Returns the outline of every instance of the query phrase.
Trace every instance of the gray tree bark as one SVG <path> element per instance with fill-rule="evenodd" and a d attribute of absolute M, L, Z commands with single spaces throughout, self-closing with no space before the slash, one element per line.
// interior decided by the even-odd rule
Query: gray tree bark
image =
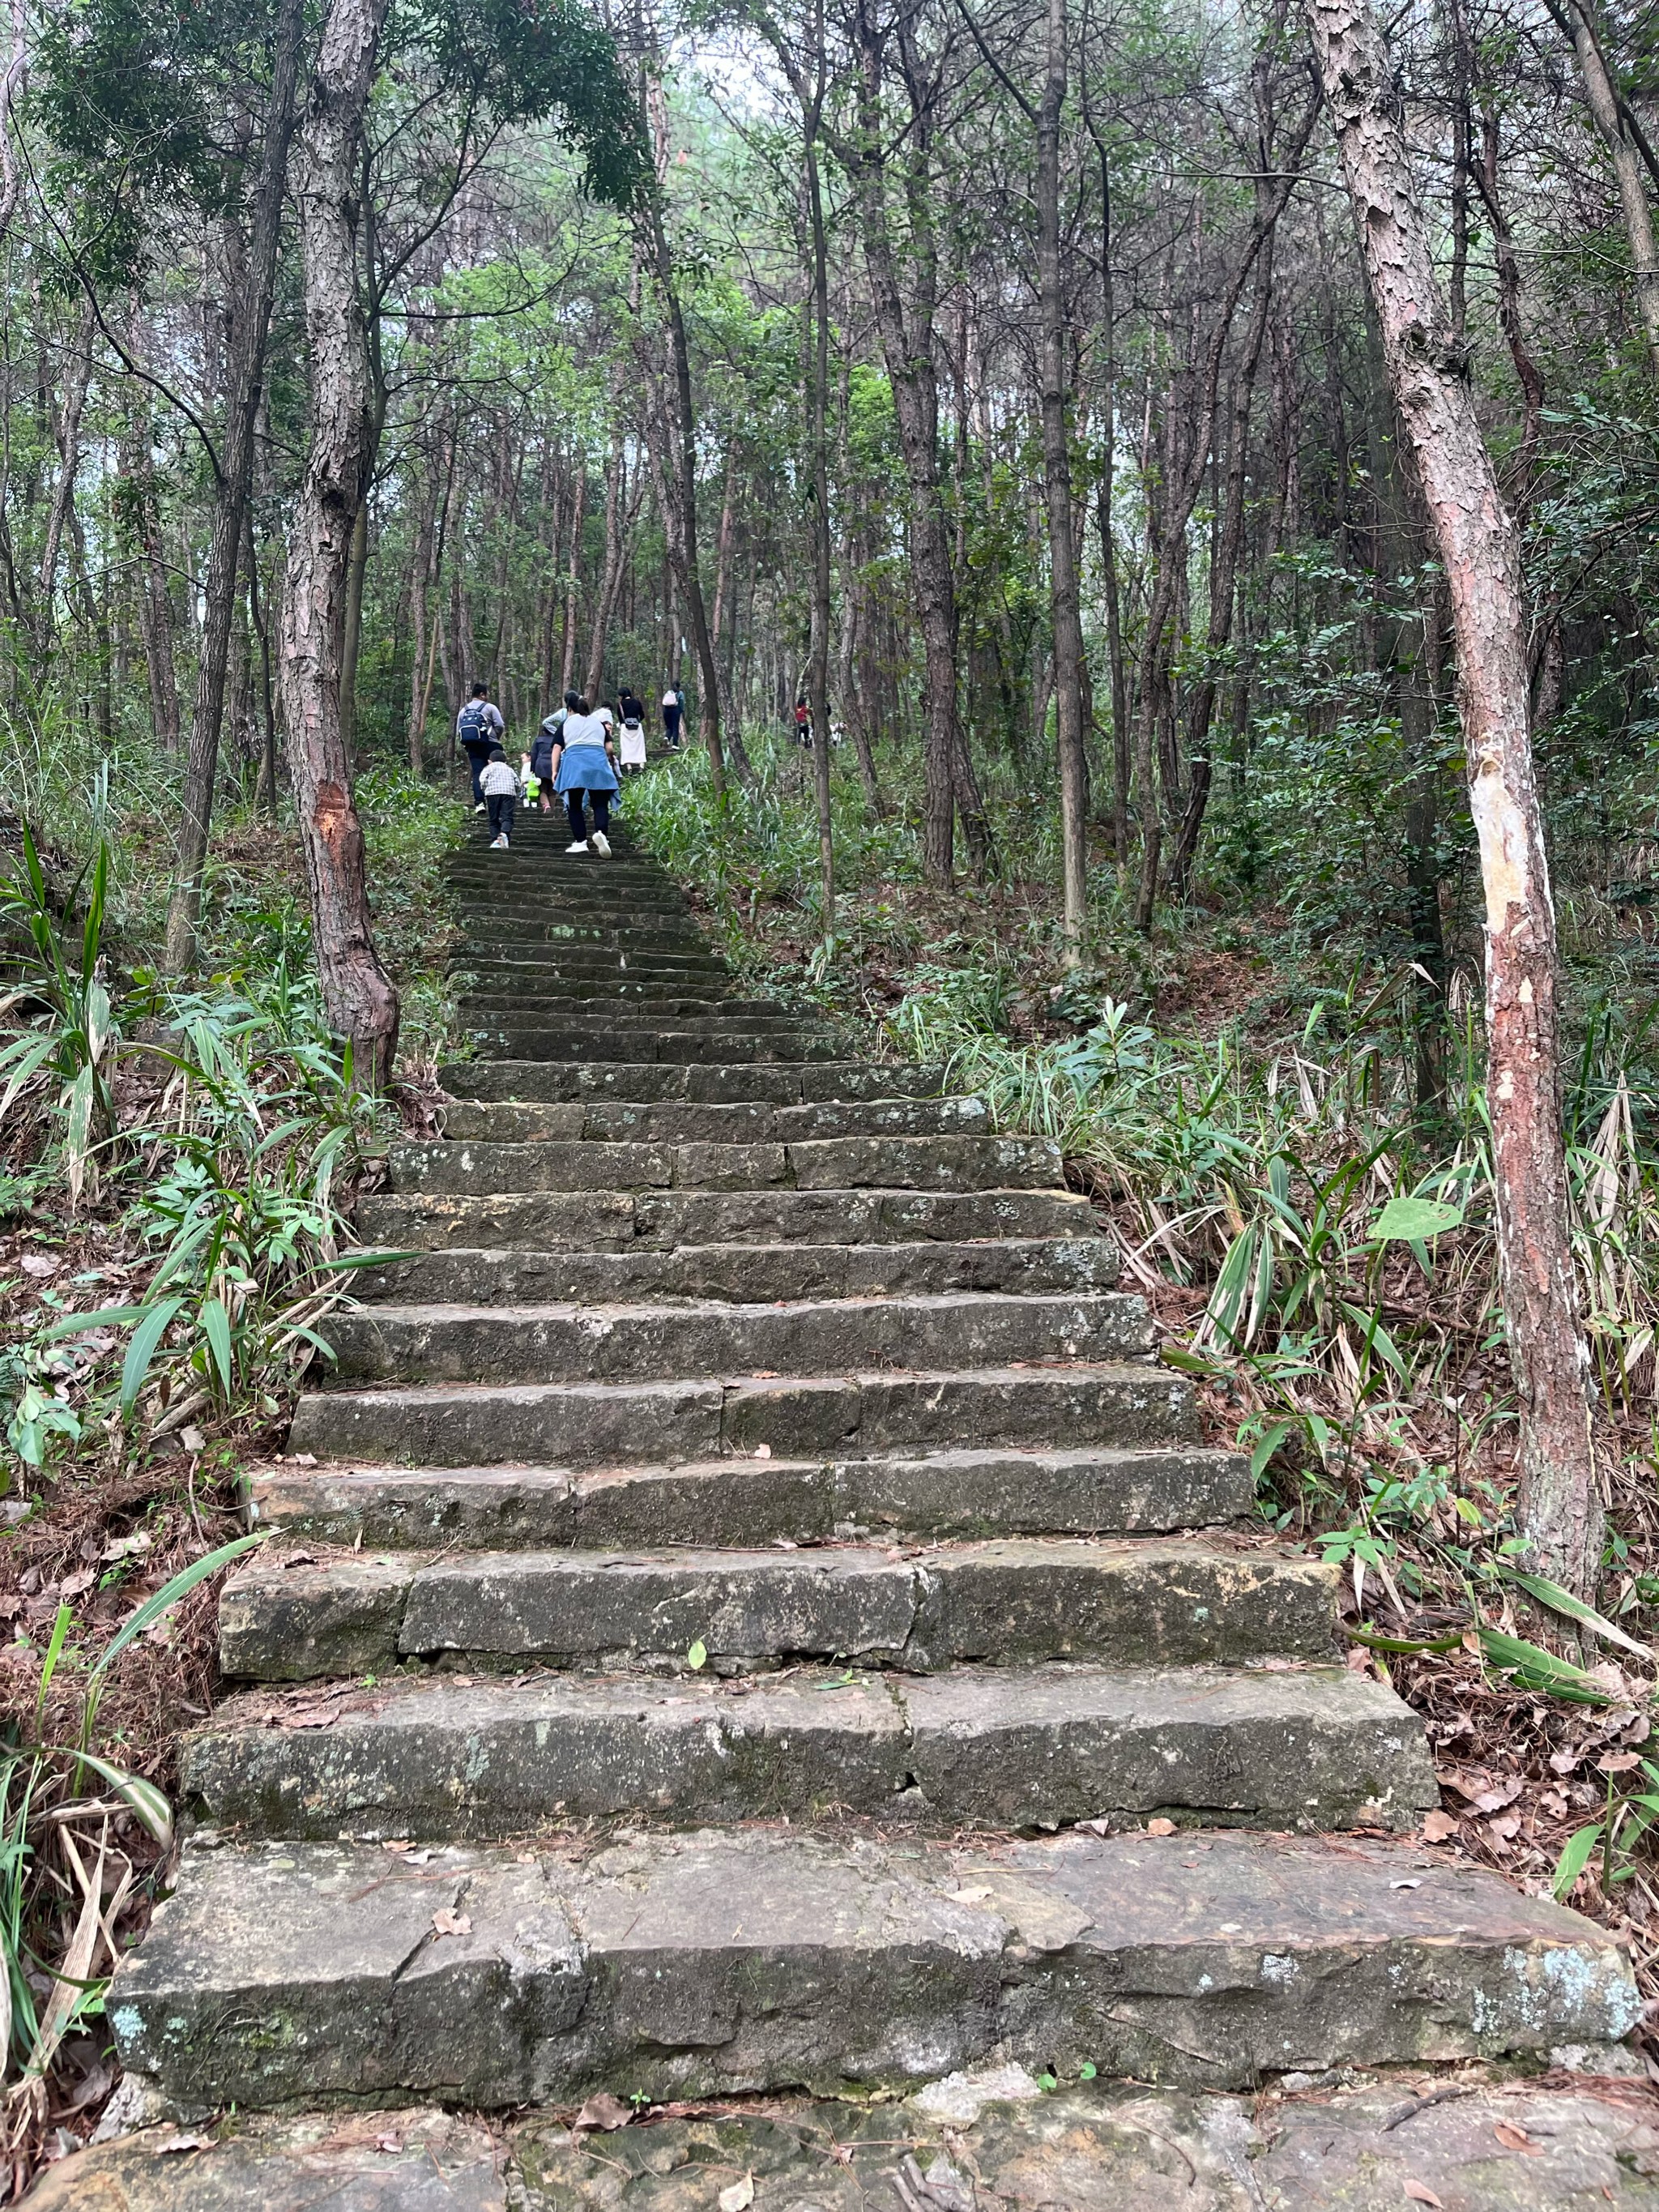
<path fill-rule="evenodd" d="M 1331 110 L 1393 393 L 1411 446 L 1451 601 L 1470 787 L 1486 899 L 1488 1077 L 1501 1288 L 1522 1413 L 1519 1518 L 1534 1565 L 1583 1596 L 1595 1589 L 1603 1525 L 1589 1429 L 1587 1360 L 1571 1244 L 1556 1012 L 1556 930 L 1530 744 L 1526 623 L 1518 538 L 1482 435 L 1465 362 L 1433 276 L 1425 224 L 1396 103 L 1387 49 L 1365 0 L 1304 0 L 1313 47 Z"/>
<path fill-rule="evenodd" d="M 399 1000 L 375 952 L 367 891 L 365 849 L 341 718 L 348 579 L 353 538 L 373 457 L 371 406 L 357 266 L 356 154 L 375 68 L 375 51 L 390 0 L 332 0 L 299 136 L 295 184 L 300 204 L 311 404 L 311 445 L 293 514 L 281 617 L 280 683 L 293 785 L 313 899 L 315 950 L 326 1011 L 332 1027 L 353 1046 L 357 1079 L 383 1087 L 391 1076 L 398 1026 Z"/>

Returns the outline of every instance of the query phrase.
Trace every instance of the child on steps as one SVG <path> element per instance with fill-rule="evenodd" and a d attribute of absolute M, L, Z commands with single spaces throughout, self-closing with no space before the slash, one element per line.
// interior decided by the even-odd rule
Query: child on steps
<path fill-rule="evenodd" d="M 479 778 L 489 814 L 489 828 L 495 833 L 491 839 L 491 849 L 508 849 L 520 787 L 519 774 L 507 761 L 502 746 L 494 746 Z"/>

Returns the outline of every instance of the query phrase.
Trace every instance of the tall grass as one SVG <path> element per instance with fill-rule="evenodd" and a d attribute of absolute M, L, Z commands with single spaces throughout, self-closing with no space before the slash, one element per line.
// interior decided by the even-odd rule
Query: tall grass
<path fill-rule="evenodd" d="M 1001 1034 L 1000 964 L 988 956 L 975 969 L 924 974 L 891 1019 L 892 1035 L 908 1053 L 944 1063 L 951 1083 L 987 1097 L 1000 1127 L 1054 1137 L 1073 1178 L 1109 1211 L 1127 1272 L 1151 1291 L 1172 1286 L 1194 1327 L 1193 1350 L 1172 1353 L 1224 1390 L 1259 1472 L 1292 1470 L 1297 1517 L 1365 1529 L 1382 1509 L 1455 1534 L 1506 1527 L 1490 1471 L 1503 1466 L 1516 1413 L 1503 1348 L 1487 1121 L 1480 1056 L 1467 1023 L 1455 1035 L 1444 1109 L 1426 1119 L 1414 1110 L 1401 1036 L 1389 1001 L 1318 1007 L 1302 1034 L 1275 1050 L 1251 1050 L 1236 1030 L 1211 1043 L 1163 1034 L 1111 1001 L 1083 1036 L 1026 1047 Z M 1648 1449 L 1659 1305 L 1659 1146 L 1655 1145 L 1655 1078 L 1644 1034 L 1604 1007 L 1589 1021 L 1566 1077 L 1565 1098 L 1574 1242 L 1598 1402 L 1611 1443 Z"/>

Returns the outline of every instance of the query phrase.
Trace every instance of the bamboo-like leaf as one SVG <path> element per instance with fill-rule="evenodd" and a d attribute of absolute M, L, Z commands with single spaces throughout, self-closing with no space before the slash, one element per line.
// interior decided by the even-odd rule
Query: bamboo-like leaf
<path fill-rule="evenodd" d="M 98 1681 L 124 1650 L 202 1582 L 264 1540 L 264 1531 L 234 1539 L 192 1563 L 143 1601 L 104 1649 L 89 1673 L 89 1684 Z"/>
<path fill-rule="evenodd" d="M 1652 1662 L 1655 1656 L 1650 1647 L 1639 1642 L 1583 1601 L 1549 1578 L 1506 1566 L 1502 1571 L 1505 1578 L 1553 1610 L 1591 1629 L 1595 1633 L 1623 1648 L 1645 1662 Z"/>
<path fill-rule="evenodd" d="M 130 1410 L 143 1384 L 161 1337 L 185 1301 L 173 1296 L 149 1309 L 131 1338 L 124 1363 L 120 1401 L 123 1411 Z"/>
<path fill-rule="evenodd" d="M 1589 1673 L 1530 1643 L 1488 1628 L 1480 1629 L 1478 1636 L 1485 1658 L 1497 1669 L 1512 1674 L 1518 1686 L 1544 1692 L 1570 1702 L 1607 1705 L 1612 1701 L 1611 1691 Z"/>
<path fill-rule="evenodd" d="M 222 1393 L 227 1396 L 231 1394 L 234 1361 L 230 1319 L 225 1307 L 217 1297 L 211 1296 L 204 1301 L 199 1317 Z"/>
<path fill-rule="evenodd" d="M 149 1780 L 118 1767 L 94 1753 L 81 1750 L 68 1755 L 94 1771 L 128 1806 L 158 1844 L 165 1850 L 171 1844 L 173 1830 L 173 1810 L 165 1794 Z"/>
<path fill-rule="evenodd" d="M 1584 1869 L 1602 1837 L 1603 1823 L 1597 1822 L 1579 1829 L 1568 1839 L 1559 1858 L 1552 1881 L 1553 1893 L 1559 1900 L 1569 1894 Z"/>

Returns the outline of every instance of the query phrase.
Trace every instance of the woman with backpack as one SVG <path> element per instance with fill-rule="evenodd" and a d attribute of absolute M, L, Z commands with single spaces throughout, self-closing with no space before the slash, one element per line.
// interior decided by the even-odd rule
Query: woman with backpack
<path fill-rule="evenodd" d="M 621 702 L 623 720 L 619 738 L 620 772 L 625 776 L 642 772 L 647 763 L 647 745 L 643 723 L 643 711 L 639 703 L 624 694 Z"/>
<path fill-rule="evenodd" d="M 600 717 L 591 711 L 586 699 L 580 697 L 557 733 L 552 750 L 555 788 L 565 798 L 573 843 L 566 849 L 571 854 L 591 851 L 608 859 L 611 849 L 606 836 L 611 800 L 619 788 L 610 731 Z M 591 803 L 594 823 L 591 838 L 586 827 L 585 802 Z"/>

